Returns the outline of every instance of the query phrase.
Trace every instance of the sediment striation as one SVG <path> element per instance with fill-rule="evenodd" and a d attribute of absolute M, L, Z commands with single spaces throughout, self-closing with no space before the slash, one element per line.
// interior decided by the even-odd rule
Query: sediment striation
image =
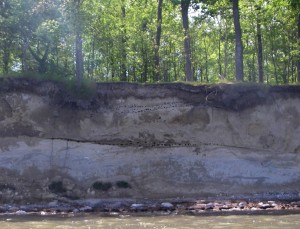
<path fill-rule="evenodd" d="M 244 196 L 273 194 L 277 196 L 281 193 L 300 196 L 300 86 L 268 86 L 252 84 L 227 84 L 194 86 L 183 84 L 168 84 L 146 85 L 123 83 L 105 83 L 85 86 L 79 95 L 64 85 L 56 82 L 38 80 L 1 78 L 0 83 L 0 203 L 26 203 L 49 202 L 55 200 L 67 200 L 95 198 L 108 199 L 134 198 L 139 199 L 195 198 Z"/>

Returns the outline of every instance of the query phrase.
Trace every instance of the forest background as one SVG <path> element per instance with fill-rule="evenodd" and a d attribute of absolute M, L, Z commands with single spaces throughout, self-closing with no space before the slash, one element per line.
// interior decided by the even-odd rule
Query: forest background
<path fill-rule="evenodd" d="M 273 84 L 294 84 L 300 81 L 300 1 L 296 0 L 150 0 L 0 0 L 0 72 L 1 76 L 20 75 L 38 75 L 42 78 L 76 79 L 78 84 L 84 79 L 91 79 L 97 81 L 122 81 L 146 83 L 161 82 L 194 81 L 205 83 L 212 83 L 235 80 Z"/>

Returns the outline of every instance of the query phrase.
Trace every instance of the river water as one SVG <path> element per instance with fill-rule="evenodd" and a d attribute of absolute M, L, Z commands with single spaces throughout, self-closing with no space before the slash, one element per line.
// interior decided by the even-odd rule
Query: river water
<path fill-rule="evenodd" d="M 230 229 L 245 228 L 265 229 L 270 228 L 275 229 L 300 228 L 300 214 L 293 214 L 289 215 L 240 215 L 218 216 L 191 216 L 179 215 L 157 216 L 153 217 L 147 216 L 115 216 L 105 217 L 98 215 L 89 215 L 76 217 L 64 216 L 53 216 L 49 217 L 41 216 L 10 216 L 6 215 L 0 217 L 0 228 L 3 229 L 94 229 L 98 228 L 109 229 L 177 229 L 203 228 L 220 229 L 226 228 Z"/>

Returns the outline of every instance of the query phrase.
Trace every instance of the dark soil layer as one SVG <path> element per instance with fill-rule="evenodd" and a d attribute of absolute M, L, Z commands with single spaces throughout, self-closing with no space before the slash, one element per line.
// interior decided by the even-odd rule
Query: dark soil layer
<path fill-rule="evenodd" d="M 117 99 L 124 98 L 133 97 L 142 99 L 157 98 L 176 97 L 188 104 L 197 105 L 204 105 L 228 110 L 239 111 L 259 105 L 268 104 L 273 103 L 279 92 L 281 98 L 300 97 L 300 85 L 269 86 L 260 84 L 245 83 L 229 84 L 203 85 L 195 86 L 187 84 L 179 83 L 149 84 L 144 85 L 133 83 L 103 83 L 83 85 L 81 89 L 77 89 L 73 86 L 67 85 L 61 82 L 48 81 L 24 78 L 0 78 L 0 93 L 17 92 L 22 92 L 31 93 L 52 98 L 54 103 L 67 107 L 71 107 L 75 109 L 89 109 L 93 110 L 102 107 L 109 107 L 110 101 Z"/>

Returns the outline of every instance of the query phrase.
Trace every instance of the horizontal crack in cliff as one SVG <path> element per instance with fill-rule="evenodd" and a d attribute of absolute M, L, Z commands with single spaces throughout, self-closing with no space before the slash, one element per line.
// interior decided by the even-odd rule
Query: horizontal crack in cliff
<path fill-rule="evenodd" d="M 155 148 L 166 148 L 185 147 L 189 147 L 198 148 L 202 146 L 213 146 L 217 147 L 230 148 L 244 150 L 251 150 L 257 152 L 273 152 L 269 149 L 257 148 L 246 146 L 236 146 L 232 145 L 222 144 L 207 142 L 198 142 L 197 144 L 193 144 L 186 142 L 177 143 L 159 142 L 136 141 L 120 140 L 121 139 L 113 140 L 82 140 L 78 139 L 62 138 L 41 138 L 43 139 L 54 140 L 58 140 L 71 142 L 82 143 L 87 143 L 101 145 L 115 146 L 124 147 L 134 147 Z M 279 153 L 284 153 L 282 152 L 276 152 Z"/>

